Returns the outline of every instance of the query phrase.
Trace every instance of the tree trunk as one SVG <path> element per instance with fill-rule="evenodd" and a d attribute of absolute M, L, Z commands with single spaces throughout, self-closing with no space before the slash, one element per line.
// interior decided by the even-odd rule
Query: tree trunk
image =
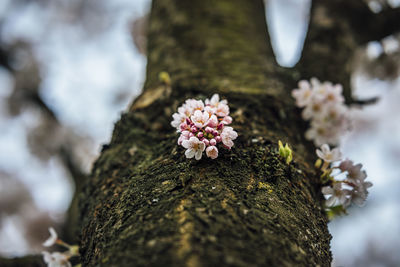
<path fill-rule="evenodd" d="M 81 246 L 83 266 L 326 266 L 330 266 L 331 256 L 329 245 L 331 237 L 327 229 L 327 219 L 322 208 L 322 197 L 319 183 L 313 168 L 315 148 L 303 138 L 307 125 L 303 122 L 289 93 L 302 76 L 311 75 L 314 68 L 319 75 L 321 70 L 314 66 L 312 57 L 317 52 L 326 57 L 332 51 L 330 47 L 321 52 L 311 43 L 307 44 L 303 63 L 296 68 L 288 70 L 277 66 L 268 38 L 262 0 L 194 0 L 190 1 L 170 0 L 154 0 L 152 6 L 149 28 L 147 78 L 143 93 L 116 125 L 110 144 L 105 146 L 82 193 L 80 206 L 82 219 Z M 206 98 L 217 92 L 229 101 L 233 121 L 232 125 L 240 135 L 231 151 L 224 151 L 214 160 L 204 158 L 199 161 L 184 158 L 184 149 L 176 145 L 178 136 L 170 125 L 172 113 L 188 98 Z M 277 141 L 288 142 L 293 149 L 294 159 L 289 166 L 277 155 Z M 158 79 L 160 71 L 167 71 L 172 79 L 171 87 L 162 84 Z M 349 72 L 337 74 L 336 82 L 349 81 Z M 322 74 L 324 79 L 334 78 L 332 71 L 342 66 L 337 66 Z M 319 64 L 331 64 L 321 57 Z M 319 42 L 319 38 L 314 39 L 311 31 L 311 42 Z"/>

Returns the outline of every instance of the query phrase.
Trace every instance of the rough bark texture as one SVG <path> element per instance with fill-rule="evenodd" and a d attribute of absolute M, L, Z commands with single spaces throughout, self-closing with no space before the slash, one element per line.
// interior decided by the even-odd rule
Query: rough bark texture
<path fill-rule="evenodd" d="M 110 144 L 105 146 L 94 167 L 92 175 L 81 196 L 82 237 L 81 250 L 83 266 L 330 266 L 331 257 L 326 217 L 321 207 L 322 197 L 312 164 L 315 160 L 313 145 L 302 138 L 306 127 L 289 94 L 300 76 L 315 76 L 344 84 L 349 88 L 350 72 L 345 65 L 357 45 L 347 24 L 323 20 L 332 18 L 323 13 L 313 18 L 302 64 L 291 70 L 280 68 L 275 62 L 266 29 L 263 4 L 261 0 L 195 0 L 191 1 L 169 0 L 153 1 L 149 29 L 147 78 L 143 93 L 116 125 Z M 176 145 L 177 135 L 170 125 L 171 115 L 186 98 L 209 98 L 214 92 L 229 100 L 235 128 L 240 135 L 231 151 L 223 151 L 217 159 L 188 160 L 184 156 L 184 150 Z M 294 161 L 288 166 L 277 155 L 277 143 L 279 139 L 293 146 Z M 172 77 L 172 87 L 162 85 L 158 79 L 158 73 L 166 70 Z M 327 29 L 336 35 L 326 37 Z M 323 5 L 330 1 L 318 1 Z"/>

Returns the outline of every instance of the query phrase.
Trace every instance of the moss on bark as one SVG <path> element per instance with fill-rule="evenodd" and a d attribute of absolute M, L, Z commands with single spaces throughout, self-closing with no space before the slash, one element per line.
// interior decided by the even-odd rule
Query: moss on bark
<path fill-rule="evenodd" d="M 304 266 L 329 266 L 331 259 L 329 247 L 330 236 L 327 229 L 327 220 L 321 208 L 321 197 L 318 181 L 313 170 L 314 154 L 313 146 L 303 138 L 305 126 L 289 94 L 299 73 L 296 69 L 285 70 L 277 66 L 268 40 L 262 1 L 233 0 L 201 1 L 153 0 L 149 37 L 147 79 L 143 93 L 116 125 L 110 144 L 105 146 L 81 195 L 82 238 L 81 249 L 84 266 Z M 231 151 L 222 151 L 216 160 L 204 159 L 199 161 L 184 159 L 184 150 L 176 145 L 177 135 L 170 125 L 171 115 L 186 98 L 209 98 L 214 92 L 229 100 L 235 128 L 240 135 Z M 294 162 L 287 166 L 278 156 L 277 143 L 279 139 L 293 146 Z M 162 86 L 157 78 L 160 71 L 169 71 L 173 81 L 170 89 Z"/>

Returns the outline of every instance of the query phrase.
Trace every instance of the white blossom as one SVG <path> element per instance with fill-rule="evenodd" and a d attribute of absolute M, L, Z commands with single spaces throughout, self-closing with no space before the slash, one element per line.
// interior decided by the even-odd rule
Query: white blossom
<path fill-rule="evenodd" d="M 56 252 L 50 253 L 46 251 L 43 251 L 42 254 L 43 254 L 43 258 L 48 267 L 70 267 L 72 266 L 70 262 L 69 261 L 69 255 L 68 255 L 65 253 Z"/>
<path fill-rule="evenodd" d="M 342 187 L 342 183 L 340 182 L 336 182 L 331 186 L 326 186 L 322 188 L 322 193 L 325 195 L 330 196 L 326 199 L 325 203 L 327 207 L 332 207 L 337 205 L 341 205 L 344 207 L 348 206 L 351 202 L 351 191 L 347 189 L 343 189 Z"/>
<path fill-rule="evenodd" d="M 339 161 L 341 158 L 341 153 L 339 149 L 340 148 L 337 148 L 330 150 L 330 148 L 328 144 L 324 144 L 321 146 L 321 150 L 319 149 L 316 150 L 316 154 L 317 154 L 319 158 L 323 159 L 326 162 L 332 162 Z"/>
<path fill-rule="evenodd" d="M 188 140 L 184 140 L 182 143 L 182 146 L 187 149 L 185 153 L 185 155 L 187 158 L 191 158 L 195 157 L 196 160 L 200 160 L 202 156 L 202 152 L 205 150 L 205 146 L 204 142 L 200 141 L 197 137 L 192 137 Z"/>
<path fill-rule="evenodd" d="M 293 89 L 292 94 L 296 101 L 296 107 L 304 108 L 301 114 L 304 120 L 310 120 L 311 124 L 311 128 L 306 133 L 306 138 L 313 141 L 318 146 L 325 143 L 336 145 L 343 133 L 349 129 L 350 120 L 349 119 L 349 108 L 344 103 L 344 98 L 342 94 L 343 89 L 340 84 L 334 85 L 329 82 L 319 82 L 317 78 L 312 78 L 310 82 L 303 80 L 299 82 L 299 89 Z"/>

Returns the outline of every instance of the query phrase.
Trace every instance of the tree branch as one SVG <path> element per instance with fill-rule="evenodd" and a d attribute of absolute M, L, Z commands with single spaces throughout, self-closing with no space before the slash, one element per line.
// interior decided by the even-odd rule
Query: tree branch
<path fill-rule="evenodd" d="M 400 31 L 400 8 L 396 8 L 394 9 L 387 9 L 377 14 L 374 14 L 368 22 L 367 28 L 365 26 L 365 42 L 370 41 L 383 39 L 385 37 Z"/>
<path fill-rule="evenodd" d="M 9 259 L 5 258 L 0 258 L 0 266 L 5 267 L 18 267 L 22 266 L 27 267 L 44 267 L 45 265 L 43 260 L 41 256 L 37 255 L 27 255 L 29 256 L 13 258 Z"/>

